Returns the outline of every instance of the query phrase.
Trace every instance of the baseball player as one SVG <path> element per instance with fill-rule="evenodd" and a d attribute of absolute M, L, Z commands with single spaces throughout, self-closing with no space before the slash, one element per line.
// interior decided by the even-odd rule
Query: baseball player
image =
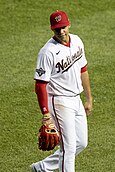
<path fill-rule="evenodd" d="M 76 35 L 69 33 L 70 23 L 67 13 L 63 11 L 55 11 L 50 15 L 50 19 L 51 29 L 54 34 L 52 38 L 42 47 L 38 55 L 37 65 L 34 78 L 35 80 L 35 89 L 37 96 L 40 108 L 43 115 L 42 122 L 49 124 L 54 123 L 60 135 L 59 149 L 53 154 L 42 160 L 31 165 L 32 172 L 52 172 L 57 169 L 59 169 L 59 172 L 75 172 L 75 157 L 87 146 L 88 142 L 87 117 L 90 113 L 92 109 L 92 98 L 88 73 L 87 66 L 87 61 L 85 56 L 84 47 L 82 40 Z M 80 93 L 84 91 L 85 96 L 86 100 L 84 106 L 80 98 Z"/>

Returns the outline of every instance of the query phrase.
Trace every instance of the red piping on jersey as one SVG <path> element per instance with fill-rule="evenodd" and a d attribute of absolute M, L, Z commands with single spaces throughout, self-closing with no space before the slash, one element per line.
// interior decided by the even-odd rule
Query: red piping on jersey
<path fill-rule="evenodd" d="M 64 172 L 64 158 L 65 152 L 64 147 L 64 143 L 62 135 L 60 123 L 59 123 L 57 115 L 55 108 L 54 100 L 54 96 L 52 96 L 52 105 L 53 109 L 56 119 L 57 124 L 58 126 L 60 137 L 60 141 L 62 145 L 63 156 L 62 165 L 62 172 Z"/>
<path fill-rule="evenodd" d="M 48 97 L 46 89 L 46 86 L 48 82 L 42 81 L 40 81 L 36 80 L 35 85 L 35 93 L 36 91 L 38 101 L 42 114 L 48 113 L 49 112 L 48 107 Z"/>

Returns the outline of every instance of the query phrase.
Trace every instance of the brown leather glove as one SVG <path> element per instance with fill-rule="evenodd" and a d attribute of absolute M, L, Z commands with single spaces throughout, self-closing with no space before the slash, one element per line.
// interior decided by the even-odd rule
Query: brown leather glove
<path fill-rule="evenodd" d="M 58 145 L 59 141 L 59 135 L 58 131 L 57 131 L 55 126 L 52 122 L 50 115 L 51 114 L 47 114 L 43 116 L 42 121 L 42 125 L 39 130 L 38 139 L 38 145 L 40 150 L 47 151 L 53 150 L 55 147 L 56 146 Z"/>

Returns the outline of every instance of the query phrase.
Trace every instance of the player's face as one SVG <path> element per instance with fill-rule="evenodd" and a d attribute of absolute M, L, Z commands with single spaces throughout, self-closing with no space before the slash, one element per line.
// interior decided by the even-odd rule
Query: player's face
<path fill-rule="evenodd" d="M 68 43 L 69 39 L 69 30 L 70 26 L 67 26 L 59 28 L 52 30 L 54 31 L 54 35 L 56 39 L 57 38 L 60 42 L 64 43 L 62 42 Z"/>

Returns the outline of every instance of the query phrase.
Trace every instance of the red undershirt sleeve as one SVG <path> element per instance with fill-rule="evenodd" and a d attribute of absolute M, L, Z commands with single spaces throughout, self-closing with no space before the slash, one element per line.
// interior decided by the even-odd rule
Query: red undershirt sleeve
<path fill-rule="evenodd" d="M 40 81 L 36 80 L 35 85 L 35 93 L 36 91 L 38 101 L 42 114 L 45 114 L 49 112 L 48 107 L 48 97 L 46 87 L 48 82 L 42 81 Z"/>
<path fill-rule="evenodd" d="M 86 70 L 87 72 L 87 65 L 85 65 L 85 66 L 81 68 L 81 73 L 85 72 Z"/>

